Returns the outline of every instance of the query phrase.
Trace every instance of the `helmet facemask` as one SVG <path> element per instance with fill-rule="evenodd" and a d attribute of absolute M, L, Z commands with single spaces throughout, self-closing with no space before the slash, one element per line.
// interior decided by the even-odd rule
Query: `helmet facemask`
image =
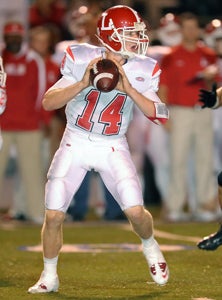
<path fill-rule="evenodd" d="M 134 23 L 134 27 L 115 28 L 115 27 L 112 22 L 112 20 L 110 20 L 112 28 L 113 28 L 113 33 L 110 38 L 115 42 L 120 43 L 121 47 L 120 51 L 117 52 L 121 54 L 121 55 L 125 57 L 130 57 L 128 58 L 135 56 L 135 54 L 141 55 L 145 55 L 146 54 L 149 42 L 149 38 L 146 34 L 146 27 L 144 23 L 140 22 Z M 132 51 L 128 50 L 129 46 L 129 44 L 132 44 Z M 128 43 L 128 48 L 127 46 Z"/>

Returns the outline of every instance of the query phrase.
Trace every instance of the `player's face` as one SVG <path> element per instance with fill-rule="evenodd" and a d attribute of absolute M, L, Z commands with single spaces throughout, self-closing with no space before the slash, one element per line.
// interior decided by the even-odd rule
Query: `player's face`
<path fill-rule="evenodd" d="M 19 35 L 5 35 L 4 38 L 5 43 L 6 47 L 7 50 L 12 53 L 15 54 L 19 52 L 21 48 L 23 38 Z"/>
<path fill-rule="evenodd" d="M 43 57 L 44 57 L 49 54 L 50 50 L 50 34 L 47 32 L 41 32 L 34 34 L 31 39 L 30 44 L 31 48 L 33 49 Z"/>
<path fill-rule="evenodd" d="M 184 41 L 190 42 L 194 42 L 198 40 L 200 36 L 200 29 L 197 21 L 192 19 L 190 20 L 184 20 L 181 26 L 181 31 L 183 38 Z"/>
<path fill-rule="evenodd" d="M 123 65 L 126 61 L 126 60 L 121 54 L 109 51 L 108 49 L 107 52 L 107 59 L 111 59 L 111 60 L 113 59 L 120 63 L 120 65 Z"/>
<path fill-rule="evenodd" d="M 137 40 L 140 36 L 139 31 L 128 31 L 130 32 L 125 32 L 124 36 L 126 37 L 125 46 L 126 50 L 132 52 L 136 54 L 138 53 L 138 44 Z"/>

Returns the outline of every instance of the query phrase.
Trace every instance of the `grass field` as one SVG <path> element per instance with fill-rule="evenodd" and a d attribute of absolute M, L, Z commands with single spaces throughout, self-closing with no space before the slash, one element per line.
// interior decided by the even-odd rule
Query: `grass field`
<path fill-rule="evenodd" d="M 137 246 L 141 243 L 131 230 L 127 223 L 105 223 L 100 221 L 77 223 L 64 223 L 64 244 L 85 244 L 86 250 L 88 244 L 93 245 L 97 252 L 93 251 L 88 253 L 61 253 L 58 268 L 60 279 L 60 288 L 58 293 L 31 295 L 27 293 L 27 288 L 35 283 L 42 270 L 42 252 L 33 252 L 20 250 L 22 246 L 34 246 L 40 243 L 40 226 L 10 222 L 0 224 L 0 300 L 24 300 L 28 299 L 39 300 L 45 299 L 66 300 L 80 299 L 85 300 L 109 299 L 130 300 L 166 300 L 211 299 L 218 300 L 222 299 L 221 281 L 222 277 L 222 247 L 213 252 L 200 251 L 196 247 L 196 241 L 201 237 L 218 229 L 216 224 L 191 223 L 177 224 L 167 224 L 155 219 L 156 238 L 163 248 L 164 254 L 168 262 L 170 270 L 170 279 L 168 284 L 162 287 L 152 283 L 145 260 L 141 252 L 123 251 L 117 246 L 104 248 L 104 244 L 115 244 L 130 243 Z M 172 251 L 173 245 L 185 246 L 183 250 Z M 98 252 L 101 247 L 101 243 L 104 251 Z M 166 244 L 171 251 L 167 251 Z"/>

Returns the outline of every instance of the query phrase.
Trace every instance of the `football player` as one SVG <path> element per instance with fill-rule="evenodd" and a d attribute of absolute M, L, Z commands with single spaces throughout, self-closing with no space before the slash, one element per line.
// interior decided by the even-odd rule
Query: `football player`
<path fill-rule="evenodd" d="M 200 91 L 200 99 L 199 99 L 203 104 L 202 108 L 204 108 L 208 107 L 214 109 L 218 108 L 218 107 L 222 106 L 222 87 L 221 87 L 217 89 L 216 84 L 214 84 L 212 90 L 213 91 L 201 90 Z M 222 222 L 221 222 L 219 230 L 217 232 L 203 238 L 197 245 L 198 248 L 204 250 L 216 250 L 221 244 L 222 246 Z M 219 204 L 222 210 L 222 171 L 221 171 L 218 176 L 218 196 Z"/>
<path fill-rule="evenodd" d="M 0 115 L 4 112 L 6 105 L 7 98 L 6 93 L 6 74 L 4 70 L 3 64 L 2 57 L 0 57 Z M 2 142 L 1 129 L 0 132 L 0 150 L 2 146 Z"/>
<path fill-rule="evenodd" d="M 69 46 L 66 51 L 61 67 L 62 77 L 56 84 L 47 91 L 43 99 L 43 105 L 46 110 L 51 110 L 66 106 L 67 125 L 60 146 L 55 155 L 48 172 L 48 180 L 46 184 L 45 204 L 46 212 L 42 232 L 44 269 L 37 283 L 27 290 L 31 293 L 44 293 L 57 291 L 59 287 L 59 281 L 57 273 L 57 265 L 58 257 L 62 244 L 62 224 L 71 199 L 78 189 L 88 170 L 93 169 L 99 173 L 107 187 L 127 217 L 133 229 L 142 241 L 143 251 L 148 264 L 150 273 L 154 281 L 160 285 L 166 284 L 169 277 L 169 269 L 158 244 L 153 235 L 153 222 L 151 214 L 144 208 L 142 192 L 139 179 L 134 165 L 131 158 L 125 134 L 132 116 L 132 111 L 134 104 L 143 112 L 146 117 L 159 125 L 168 119 L 168 108 L 159 100 L 157 93 L 160 70 L 156 61 L 145 56 L 149 40 L 144 22 L 136 11 L 126 6 L 114 6 L 105 11 L 101 16 L 98 22 L 97 35 L 102 45 L 101 47 L 84 44 Z M 107 93 L 101 92 L 90 83 L 89 76 L 91 67 L 103 57 L 113 60 L 118 67 L 120 75 L 119 81 L 115 89 Z"/>

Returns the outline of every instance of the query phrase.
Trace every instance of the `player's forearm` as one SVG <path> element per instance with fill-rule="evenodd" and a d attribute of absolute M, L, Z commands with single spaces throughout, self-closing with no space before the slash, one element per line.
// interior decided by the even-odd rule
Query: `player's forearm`
<path fill-rule="evenodd" d="M 159 97 L 163 103 L 168 104 L 168 87 L 165 85 L 161 85 L 160 84 L 159 89 L 157 93 Z"/>
<path fill-rule="evenodd" d="M 221 87 L 217 89 L 217 95 L 218 99 L 219 103 L 218 101 L 218 106 L 222 106 L 222 87 Z"/>
<path fill-rule="evenodd" d="M 131 88 L 127 93 L 129 96 L 135 103 L 144 114 L 149 117 L 154 117 L 155 115 L 155 109 L 154 104 L 152 100 L 148 99 L 136 90 L 137 89 Z"/>
<path fill-rule="evenodd" d="M 71 100 L 80 92 L 85 88 L 85 84 L 81 81 L 69 86 L 68 86 L 64 88 L 59 88 L 50 90 L 45 93 L 42 103 L 44 109 L 48 111 L 58 109 L 64 106 Z"/>
<path fill-rule="evenodd" d="M 169 112 L 167 107 L 164 103 L 163 104 L 157 96 L 157 99 L 153 98 L 146 97 L 136 91 L 135 89 L 131 88 L 128 94 L 133 100 L 139 108 L 144 114 L 147 118 L 156 124 L 161 125 L 159 124 L 164 124 L 169 118 Z"/>

